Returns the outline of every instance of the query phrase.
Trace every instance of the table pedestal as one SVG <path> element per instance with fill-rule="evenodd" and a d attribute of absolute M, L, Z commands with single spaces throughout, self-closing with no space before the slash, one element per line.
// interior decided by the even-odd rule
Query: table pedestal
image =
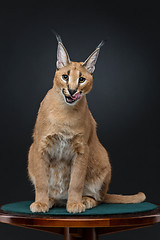
<path fill-rule="evenodd" d="M 98 235 L 97 237 L 96 229 L 94 228 L 85 228 L 81 229 L 81 228 L 76 229 L 72 228 L 65 228 L 64 231 L 64 240 L 81 240 L 79 239 L 88 240 L 98 240 Z"/>

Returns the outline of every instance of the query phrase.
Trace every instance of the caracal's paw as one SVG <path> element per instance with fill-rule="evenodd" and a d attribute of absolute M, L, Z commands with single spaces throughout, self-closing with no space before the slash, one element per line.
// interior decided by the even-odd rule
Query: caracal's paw
<path fill-rule="evenodd" d="M 48 204 L 39 202 L 34 202 L 30 205 L 30 209 L 33 213 L 36 212 L 43 212 L 44 213 L 49 211 L 49 207 Z"/>
<path fill-rule="evenodd" d="M 86 209 L 89 209 L 97 206 L 98 204 L 96 200 L 90 197 L 83 197 L 82 199 L 82 203 L 85 205 Z"/>
<path fill-rule="evenodd" d="M 67 203 L 67 211 L 70 213 L 80 213 L 85 211 L 85 205 L 83 203 L 79 202 L 70 202 L 72 203 Z"/>

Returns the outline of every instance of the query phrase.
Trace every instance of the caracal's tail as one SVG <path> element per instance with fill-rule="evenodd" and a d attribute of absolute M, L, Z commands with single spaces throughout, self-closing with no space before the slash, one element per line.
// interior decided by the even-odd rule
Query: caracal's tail
<path fill-rule="evenodd" d="M 106 203 L 138 203 L 143 202 L 146 198 L 145 194 L 142 192 L 137 193 L 139 194 L 131 195 L 126 195 L 110 194 L 106 194 L 104 199 L 103 202 Z"/>

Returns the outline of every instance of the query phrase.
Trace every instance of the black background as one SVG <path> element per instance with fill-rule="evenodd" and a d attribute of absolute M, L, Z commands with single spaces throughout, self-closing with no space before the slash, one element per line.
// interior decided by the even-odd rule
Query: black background
<path fill-rule="evenodd" d="M 103 39 L 108 39 L 107 43 L 101 50 L 94 75 L 94 86 L 92 91 L 88 96 L 89 107 L 98 124 L 98 136 L 109 153 L 113 170 L 112 181 L 110 187 L 110 193 L 132 194 L 143 190 L 147 196 L 147 201 L 160 202 L 159 185 L 160 178 L 159 174 L 160 136 L 160 117 L 159 113 L 160 105 L 159 53 L 160 47 L 160 16 L 156 7 L 127 7 L 129 8 L 103 6 L 87 7 L 79 2 L 65 6 L 60 2 L 47 8 L 40 7 L 6 8 L 0 8 L 0 67 L 1 71 L 0 78 L 0 125 L 1 129 L 0 146 L 1 161 L 0 182 L 0 202 L 2 203 L 34 199 L 34 193 L 33 188 L 28 180 L 27 173 L 27 153 L 32 140 L 31 136 L 40 102 L 51 87 L 55 69 L 57 42 L 50 29 L 54 29 L 60 34 L 72 60 L 77 61 L 84 61 L 99 43 Z M 0 224 L 0 236 L 4 239 L 26 239 L 36 237 L 40 239 L 63 239 L 58 236 L 32 230 L 22 229 L 2 224 Z M 143 238 L 147 240 L 153 238 L 158 240 L 160 235 L 159 224 L 149 228 L 108 235 L 108 239 L 139 239 Z"/>

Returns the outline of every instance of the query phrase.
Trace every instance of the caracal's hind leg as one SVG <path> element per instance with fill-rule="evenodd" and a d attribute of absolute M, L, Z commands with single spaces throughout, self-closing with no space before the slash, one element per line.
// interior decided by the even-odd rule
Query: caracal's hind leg
<path fill-rule="evenodd" d="M 53 207 L 55 204 L 55 200 L 53 198 L 49 197 L 49 209 Z"/>
<path fill-rule="evenodd" d="M 84 198 L 84 204 L 88 207 L 86 208 L 91 208 L 96 206 L 104 200 L 107 190 L 108 192 L 109 185 L 111 178 L 111 166 L 109 160 L 108 154 L 104 147 L 98 142 L 96 143 L 95 141 L 96 146 L 99 146 L 95 148 L 94 143 L 91 147 L 91 148 L 90 152 L 93 153 L 89 155 L 89 168 L 88 166 L 85 182 L 83 194 L 83 196 L 90 196 L 88 200 L 88 198 Z"/>
<path fill-rule="evenodd" d="M 86 197 L 88 196 L 84 197 L 86 196 L 82 197 L 82 203 L 85 205 L 86 209 L 89 209 L 97 206 L 98 204 L 98 200 L 97 202 L 94 198 L 90 197 Z"/>

